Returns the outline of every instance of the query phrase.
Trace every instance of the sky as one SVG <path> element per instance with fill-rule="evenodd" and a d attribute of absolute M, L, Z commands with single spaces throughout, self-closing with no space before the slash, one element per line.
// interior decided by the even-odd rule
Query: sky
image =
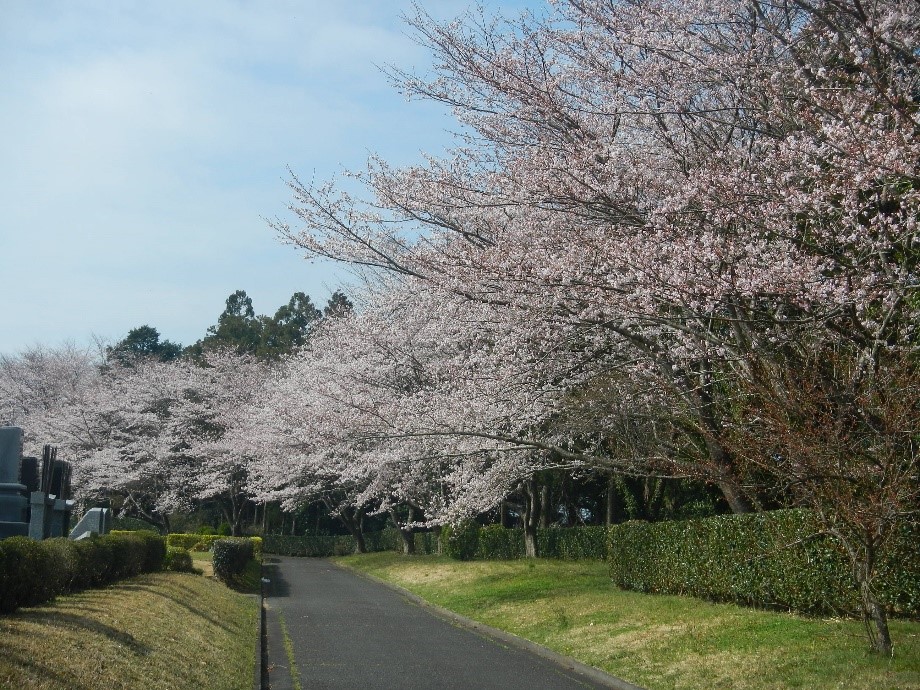
<path fill-rule="evenodd" d="M 234 290 L 247 290 L 257 314 L 271 315 L 297 291 L 307 292 L 320 307 L 349 276 L 340 266 L 306 261 L 295 248 L 281 244 L 265 220 L 278 217 L 292 222 L 288 167 L 304 181 L 323 182 L 347 169 L 361 169 L 372 152 L 399 166 L 421 161 L 421 152 L 442 153 L 456 127 L 448 111 L 435 104 L 406 100 L 379 69 L 385 64 L 424 73 L 431 67 L 431 54 L 415 42 L 400 16 L 413 13 L 410 0 L 284 1 L 134 0 L 0 0 L 0 287 L 4 314 L 0 328 L 0 354 L 14 354 L 34 345 L 90 344 L 94 337 L 116 342 L 137 326 L 152 325 L 166 339 L 188 345 L 203 337 Z M 468 6 L 463 0 L 432 0 L 420 3 L 438 19 L 453 19 Z M 526 6 L 540 8 L 539 0 L 508 0 L 488 5 L 513 16 Z"/>

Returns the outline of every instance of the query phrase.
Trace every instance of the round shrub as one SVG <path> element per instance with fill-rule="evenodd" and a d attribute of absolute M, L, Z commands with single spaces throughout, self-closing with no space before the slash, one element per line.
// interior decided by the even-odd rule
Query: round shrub
<path fill-rule="evenodd" d="M 194 572 L 195 570 L 189 550 L 178 547 L 168 547 L 164 561 L 164 569 L 169 571 L 180 572 Z"/>
<path fill-rule="evenodd" d="M 227 538 L 218 540 L 213 543 L 213 560 L 214 574 L 223 581 L 228 582 L 243 572 L 249 560 L 253 558 L 253 542 L 247 538 Z"/>

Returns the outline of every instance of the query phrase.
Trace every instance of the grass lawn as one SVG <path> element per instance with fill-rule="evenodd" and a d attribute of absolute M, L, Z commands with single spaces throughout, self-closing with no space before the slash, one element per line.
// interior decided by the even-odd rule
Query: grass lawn
<path fill-rule="evenodd" d="M 0 616 L 0 689 L 21 690 L 169 689 L 174 690 L 251 690 L 259 609 L 255 598 L 233 591 L 212 578 L 189 574 L 165 572 L 138 576 L 106 588 L 60 597 L 51 604 L 20 610 L 17 614 Z"/>
<path fill-rule="evenodd" d="M 404 587 L 431 602 L 497 628 L 514 633 L 649 689 L 697 688 L 874 688 L 920 689 L 920 622 L 892 621 L 892 633 L 896 647 L 894 660 L 870 654 L 861 621 L 808 618 L 672 596 L 656 596 L 620 591 L 611 584 L 605 563 L 592 561 L 572 562 L 550 560 L 518 561 L 460 562 L 437 556 L 405 556 L 388 552 L 333 559 L 339 563 Z"/>

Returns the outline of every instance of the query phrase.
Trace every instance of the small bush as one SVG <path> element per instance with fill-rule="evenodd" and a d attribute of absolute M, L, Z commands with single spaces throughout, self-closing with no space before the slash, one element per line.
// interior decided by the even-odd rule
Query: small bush
<path fill-rule="evenodd" d="M 213 549 L 213 560 L 214 574 L 224 582 L 229 582 L 243 573 L 247 564 L 254 556 L 254 549 L 253 542 L 247 538 L 223 538 L 214 542 Z"/>
<path fill-rule="evenodd" d="M 180 572 L 196 572 L 190 553 L 187 549 L 183 549 L 179 547 L 167 547 L 166 556 L 164 562 L 164 569 L 169 571 Z"/>

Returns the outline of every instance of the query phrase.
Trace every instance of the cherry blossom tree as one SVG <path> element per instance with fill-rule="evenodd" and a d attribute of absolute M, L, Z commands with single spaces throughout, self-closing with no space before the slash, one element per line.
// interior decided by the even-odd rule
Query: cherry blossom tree
<path fill-rule="evenodd" d="M 451 155 L 401 170 L 375 158 L 360 177 L 374 197 L 366 201 L 330 186 L 310 187 L 291 180 L 301 229 L 276 221 L 280 235 L 308 252 L 429 284 L 431 294 L 487 309 L 477 327 L 491 335 L 490 326 L 501 323 L 499 342 L 523 365 L 507 380 L 534 395 L 549 383 L 569 394 L 542 398 L 556 413 L 540 410 L 540 423 L 526 423 L 530 407 L 518 406 L 513 435 L 539 446 L 547 422 L 585 405 L 594 412 L 582 437 L 603 436 L 614 422 L 633 432 L 608 447 L 620 459 L 644 460 L 648 471 L 669 471 L 716 483 L 735 512 L 755 509 L 760 491 L 750 483 L 749 459 L 738 455 L 729 430 L 737 427 L 735 391 L 748 386 L 782 397 L 789 373 L 805 363 L 810 350 L 842 347 L 853 356 L 846 387 L 859 391 L 891 353 L 913 350 L 917 289 L 918 32 L 916 8 L 904 0 L 885 0 L 869 6 L 847 0 L 785 3 L 568 0 L 556 3 L 552 14 L 503 22 L 475 13 L 441 25 L 420 11 L 410 22 L 436 59 L 433 77 L 393 71 L 393 78 L 410 95 L 448 104 L 465 129 Z M 506 442 L 503 435 L 476 425 L 493 416 L 440 418 L 445 434 Z M 425 414 L 455 409 L 433 405 L 428 392 L 450 388 L 423 386 L 420 394 L 401 396 L 400 427 L 386 438 L 404 438 L 412 403 L 425 399 Z"/>

